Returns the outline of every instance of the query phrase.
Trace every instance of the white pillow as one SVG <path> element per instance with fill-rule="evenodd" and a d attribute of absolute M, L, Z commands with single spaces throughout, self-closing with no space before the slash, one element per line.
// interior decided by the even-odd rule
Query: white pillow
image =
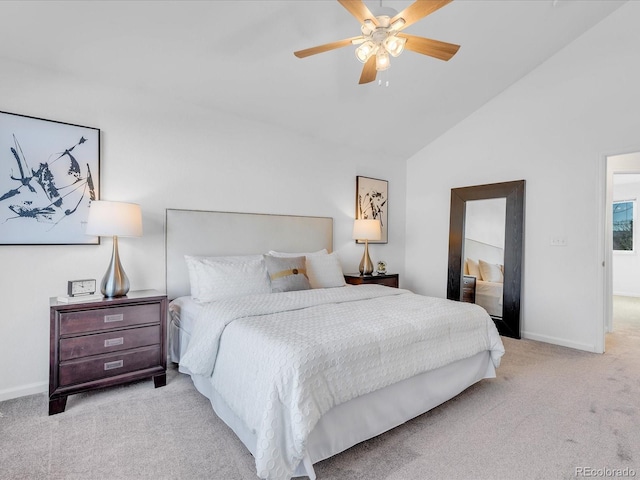
<path fill-rule="evenodd" d="M 310 255 L 306 259 L 307 274 L 311 288 L 328 288 L 344 286 L 346 284 L 341 266 L 337 255 L 334 251 L 333 253 L 324 255 Z"/>
<path fill-rule="evenodd" d="M 270 293 L 271 287 L 266 265 L 262 255 L 232 256 L 220 257 L 198 257 L 185 255 L 191 286 L 191 295 L 196 302 L 202 303 L 253 294 Z"/>
<path fill-rule="evenodd" d="M 468 258 L 467 258 L 466 262 L 468 271 L 468 275 L 476 277 L 478 280 L 482 279 L 481 275 L 481 271 L 480 271 L 478 262 L 472 259 Z"/>
<path fill-rule="evenodd" d="M 504 283 L 504 277 L 499 265 L 495 264 L 491 264 L 482 260 L 479 260 L 479 268 L 482 276 L 482 280 L 490 282 Z"/>
<path fill-rule="evenodd" d="M 276 257 L 282 257 L 286 258 L 293 257 L 300 257 L 304 256 L 306 257 L 322 255 L 327 255 L 328 253 L 327 249 L 323 249 L 315 252 L 303 253 L 299 253 L 279 252 L 271 250 L 267 254 Z"/>

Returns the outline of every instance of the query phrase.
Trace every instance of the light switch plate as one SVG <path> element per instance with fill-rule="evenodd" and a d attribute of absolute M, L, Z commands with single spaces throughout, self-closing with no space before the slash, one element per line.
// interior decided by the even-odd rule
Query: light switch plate
<path fill-rule="evenodd" d="M 567 238 L 563 236 L 555 236 L 550 238 L 550 245 L 553 246 L 567 246 Z"/>

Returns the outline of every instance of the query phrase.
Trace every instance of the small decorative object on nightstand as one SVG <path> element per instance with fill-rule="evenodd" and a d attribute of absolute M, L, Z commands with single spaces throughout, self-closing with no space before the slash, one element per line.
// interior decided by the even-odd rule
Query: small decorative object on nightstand
<path fill-rule="evenodd" d="M 382 274 L 367 276 L 361 275 L 357 273 L 349 273 L 344 274 L 345 282 L 352 285 L 371 284 L 378 284 L 396 288 L 399 286 L 399 274 Z"/>
<path fill-rule="evenodd" d="M 102 298 L 101 294 L 95 294 L 96 290 L 96 279 L 85 279 L 83 280 L 72 280 L 68 281 L 68 296 L 57 296 L 57 301 L 67 303 L 76 302 L 85 302 Z"/>
<path fill-rule="evenodd" d="M 386 274 L 386 262 L 382 261 L 378 261 L 377 264 L 377 274 L 383 275 Z"/>
<path fill-rule="evenodd" d="M 74 280 L 68 281 L 68 295 L 72 297 L 83 295 L 90 295 L 95 294 L 96 290 L 96 279 L 84 279 L 82 280 Z"/>
<path fill-rule="evenodd" d="M 65 410 L 68 395 L 153 377 L 155 387 L 165 386 L 166 382 L 166 295 L 152 290 L 131 292 L 125 297 L 89 299 L 83 302 L 63 303 L 55 297 L 50 299 L 50 360 L 49 415 L 60 413 Z"/>
<path fill-rule="evenodd" d="M 475 303 L 476 287 L 476 276 L 463 275 L 463 290 L 462 301 L 469 303 Z"/>

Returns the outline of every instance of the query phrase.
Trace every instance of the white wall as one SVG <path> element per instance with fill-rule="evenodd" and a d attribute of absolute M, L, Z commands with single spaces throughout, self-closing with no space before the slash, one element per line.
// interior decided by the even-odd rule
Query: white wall
<path fill-rule="evenodd" d="M 482 260 L 488 263 L 500 265 L 504 264 L 504 248 L 495 247 L 486 243 L 478 242 L 468 238 L 465 238 L 464 245 L 464 259 L 471 259 L 477 261 Z"/>
<path fill-rule="evenodd" d="M 518 82 L 410 159 L 407 168 L 407 260 L 406 286 L 418 292 L 442 297 L 446 296 L 450 188 L 522 179 L 526 179 L 525 226 L 522 308 L 522 331 L 524 337 L 591 351 L 602 351 L 603 329 L 602 232 L 604 200 L 604 158 L 608 154 L 640 150 L 640 64 L 637 59 L 640 48 L 640 2 L 629 2 Z M 568 240 L 565 247 L 550 246 L 550 238 L 559 236 Z"/>
<path fill-rule="evenodd" d="M 345 271 L 357 271 L 363 248 L 351 239 L 356 175 L 361 175 L 389 180 L 389 244 L 369 246 L 372 260 L 385 259 L 390 272 L 399 272 L 403 283 L 406 169 L 403 161 L 373 156 L 289 133 L 278 128 L 148 94 L 140 90 L 124 90 L 64 76 L 37 68 L 0 59 L 0 110 L 99 128 L 102 132 L 101 199 L 139 202 L 143 211 L 144 237 L 120 239 L 120 255 L 133 289 L 165 289 L 163 224 L 165 208 L 172 208 L 325 216 L 334 217 L 334 248 L 341 257 Z M 67 279 L 102 278 L 110 258 L 111 241 L 107 239 L 99 246 L 0 246 L 0 288 L 4 312 L 0 319 L 0 348 L 4 359 L 0 366 L 0 400 L 47 390 L 48 380 L 49 322 L 48 298 L 65 293 Z M 102 51 L 105 61 L 118 52 Z"/>
<path fill-rule="evenodd" d="M 480 242 L 504 249 L 506 210 L 506 198 L 496 198 L 494 199 L 488 199 L 467 201 L 465 205 L 465 216 L 464 229 L 465 237 Z"/>
<path fill-rule="evenodd" d="M 633 225 L 634 233 L 634 250 L 629 252 L 623 251 L 613 251 L 612 256 L 612 286 L 614 295 L 619 295 L 640 297 L 640 247 L 638 244 L 638 236 L 637 209 L 640 203 L 636 203 L 636 207 L 634 211 L 634 221 Z M 637 202 L 640 198 L 640 182 L 616 184 L 614 180 L 613 195 L 613 202 L 622 201 L 633 200 Z M 640 160 L 640 154 L 636 154 L 637 160 Z M 633 177 L 637 180 L 638 175 L 634 173 Z"/>

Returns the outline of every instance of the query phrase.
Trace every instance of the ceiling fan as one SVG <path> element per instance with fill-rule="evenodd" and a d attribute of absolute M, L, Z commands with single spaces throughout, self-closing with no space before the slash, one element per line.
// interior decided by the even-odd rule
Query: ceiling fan
<path fill-rule="evenodd" d="M 374 81 L 378 72 L 388 69 L 390 65 L 390 56 L 397 57 L 405 49 L 446 61 L 453 57 L 461 46 L 404 33 L 402 30 L 453 1 L 451 0 L 417 0 L 398 14 L 393 8 L 381 8 L 377 16 L 372 13 L 362 0 L 338 0 L 339 3 L 361 23 L 361 35 L 314 47 L 294 52 L 295 57 L 302 58 L 350 45 L 359 45 L 355 51 L 356 56 L 364 65 L 359 82 L 360 85 Z"/>

